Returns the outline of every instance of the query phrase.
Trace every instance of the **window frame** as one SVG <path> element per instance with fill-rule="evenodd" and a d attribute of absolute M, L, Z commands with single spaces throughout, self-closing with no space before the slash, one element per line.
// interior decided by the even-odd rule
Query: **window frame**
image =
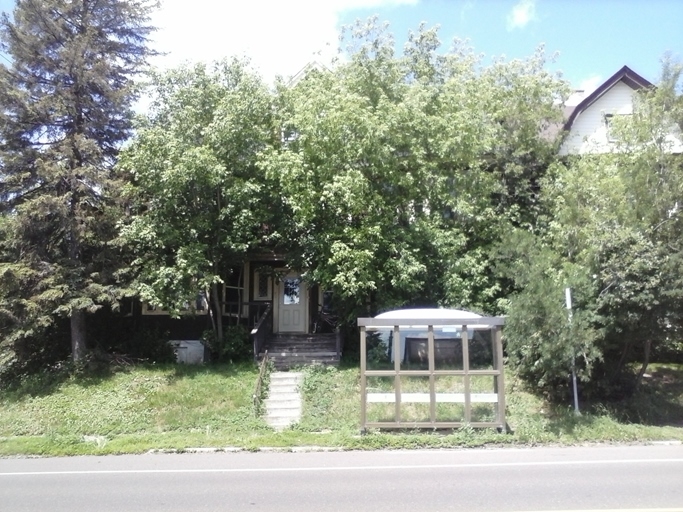
<path fill-rule="evenodd" d="M 271 276 L 262 272 L 255 271 L 254 274 L 254 282 L 252 283 L 253 301 L 271 301 L 273 298 L 273 280 Z M 266 279 L 266 285 L 267 291 L 265 295 L 260 295 L 260 289 L 261 279 Z"/>

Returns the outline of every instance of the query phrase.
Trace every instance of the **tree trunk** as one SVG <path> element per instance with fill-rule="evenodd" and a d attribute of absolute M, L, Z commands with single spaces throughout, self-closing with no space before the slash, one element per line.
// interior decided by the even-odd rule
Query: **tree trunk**
<path fill-rule="evenodd" d="M 621 356 L 619 361 L 617 365 L 612 373 L 612 380 L 619 374 L 620 374 L 626 360 L 626 358 L 629 352 L 631 347 L 631 343 L 626 343 L 623 348 Z"/>
<path fill-rule="evenodd" d="M 72 357 L 74 362 L 80 361 L 85 356 L 86 350 L 86 312 L 82 310 L 75 310 L 71 316 L 71 335 Z"/>
<path fill-rule="evenodd" d="M 220 345 L 223 341 L 222 310 L 222 302 L 219 296 L 219 291 L 217 283 L 213 282 L 211 289 L 211 294 L 216 315 L 215 320 L 216 337 L 219 344 Z"/>
<path fill-rule="evenodd" d="M 78 309 L 71 312 L 71 336 L 72 358 L 74 362 L 81 360 L 85 355 L 86 351 L 86 340 L 87 336 L 86 329 L 86 311 L 82 309 Z M 74 197 L 71 203 L 71 212 L 69 240 L 69 258 L 74 267 L 77 268 L 81 267 L 80 240 L 77 226 L 76 211 L 76 207 L 77 197 Z M 72 183 L 72 191 L 75 187 Z"/>
<path fill-rule="evenodd" d="M 637 377 L 636 384 L 636 389 L 638 389 L 642 383 L 642 379 L 644 375 L 649 364 L 651 348 L 652 341 L 649 339 L 645 341 L 644 350 L 643 362 L 640 370 Z"/>
<path fill-rule="evenodd" d="M 215 337 L 217 332 L 217 328 L 215 318 L 216 314 L 212 305 L 213 299 L 213 295 L 211 290 L 209 287 L 205 290 L 208 314 L 211 322 L 212 330 Z"/>

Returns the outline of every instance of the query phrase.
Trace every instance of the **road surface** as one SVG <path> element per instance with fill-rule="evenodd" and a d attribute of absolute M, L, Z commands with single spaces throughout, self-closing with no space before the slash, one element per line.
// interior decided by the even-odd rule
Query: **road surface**
<path fill-rule="evenodd" d="M 308 453 L 216 453 L 29 459 L 0 459 L 0 511 L 139 512 L 246 511 L 292 512 L 349 511 L 357 512 L 444 511 L 635 510 L 683 511 L 683 446 L 677 445 L 642 446 L 453 450 Z"/>

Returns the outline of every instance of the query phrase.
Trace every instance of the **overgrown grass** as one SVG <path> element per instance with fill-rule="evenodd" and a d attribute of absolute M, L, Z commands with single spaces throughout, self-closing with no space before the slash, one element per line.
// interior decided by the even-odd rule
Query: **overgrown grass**
<path fill-rule="evenodd" d="M 77 453 L 142 451 L 152 448 L 182 448 L 218 443 L 234 443 L 247 446 L 252 438 L 271 431 L 262 420 L 254 416 L 252 398 L 257 369 L 250 364 L 205 367 L 175 366 L 125 368 L 105 378 L 72 377 L 58 385 L 48 394 L 35 393 L 36 384 L 31 382 L 31 393 L 21 387 L 16 390 L 3 392 L 0 396 L 0 454 L 20 452 L 37 453 Z"/>
<path fill-rule="evenodd" d="M 262 446 L 289 447 L 308 445 L 332 446 L 353 449 L 477 446 L 489 444 L 570 444 L 590 442 L 636 442 L 652 440 L 683 440 L 683 366 L 654 366 L 639 395 L 627 403 L 593 407 L 577 418 L 570 407 L 550 408 L 542 400 L 527 392 L 517 381 L 507 379 L 507 419 L 513 433 L 501 434 L 492 429 L 465 428 L 446 432 L 371 432 L 360 436 L 359 372 L 357 367 L 306 369 L 302 391 L 304 399 L 303 416 L 298 424 L 280 433 L 273 431 L 253 413 L 252 394 L 259 369 L 250 364 L 203 367 L 167 366 L 126 368 L 100 376 L 47 377 L 43 387 L 39 379 L 32 379 L 16 389 L 0 391 L 0 455 L 25 454 L 63 455 L 74 454 L 134 453 L 155 449 L 186 449 L 192 447 L 237 447 L 254 450 Z"/>
<path fill-rule="evenodd" d="M 361 437 L 357 436 L 360 413 L 359 382 L 359 370 L 354 367 L 339 369 L 308 369 L 304 383 L 304 415 L 296 430 L 307 432 L 328 433 L 344 439 L 344 446 L 353 448 L 478 446 L 492 443 L 501 444 L 562 444 L 618 442 L 639 442 L 663 440 L 683 440 L 683 366 L 655 366 L 651 370 L 652 377 L 646 384 L 640 394 L 627 403 L 607 406 L 584 404 L 585 410 L 581 416 L 575 416 L 569 403 L 566 407 L 550 407 L 541 399 L 524 389 L 520 382 L 507 377 L 507 407 L 506 418 L 512 433 L 500 434 L 492 429 L 478 429 L 466 428 L 444 432 L 372 432 Z M 658 421 L 638 422 L 632 420 L 633 412 L 641 402 L 647 402 L 638 410 Z M 484 382 L 476 382 L 474 391 L 488 391 Z M 411 383 L 419 392 L 421 383 Z"/>

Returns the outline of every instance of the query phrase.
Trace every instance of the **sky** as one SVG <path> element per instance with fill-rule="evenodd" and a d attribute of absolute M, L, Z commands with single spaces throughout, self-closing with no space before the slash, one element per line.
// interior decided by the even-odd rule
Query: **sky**
<path fill-rule="evenodd" d="M 253 66 L 269 81 L 277 75 L 291 77 L 311 61 L 326 63 L 337 54 L 338 35 L 342 26 L 377 15 L 380 21 L 387 21 L 400 51 L 410 30 L 416 31 L 422 21 L 429 27 L 438 25 L 445 52 L 454 38 L 467 39 L 476 52 L 485 54 L 485 62 L 504 55 L 508 59 L 529 57 L 540 44 L 544 44 L 548 55 L 558 54 L 555 61 L 548 64 L 548 70 L 561 72 L 574 88 L 589 92 L 626 64 L 650 81 L 656 82 L 661 68 L 661 59 L 668 51 L 673 57 L 683 60 L 683 0 L 171 0 L 162 0 L 162 7 L 154 14 L 152 23 L 159 28 L 154 37 L 153 47 L 167 54 L 154 60 L 153 64 L 162 68 L 174 67 L 184 62 L 211 61 L 234 55 L 249 58 Z M 14 0 L 0 0 L 0 11 L 12 12 Z"/>

